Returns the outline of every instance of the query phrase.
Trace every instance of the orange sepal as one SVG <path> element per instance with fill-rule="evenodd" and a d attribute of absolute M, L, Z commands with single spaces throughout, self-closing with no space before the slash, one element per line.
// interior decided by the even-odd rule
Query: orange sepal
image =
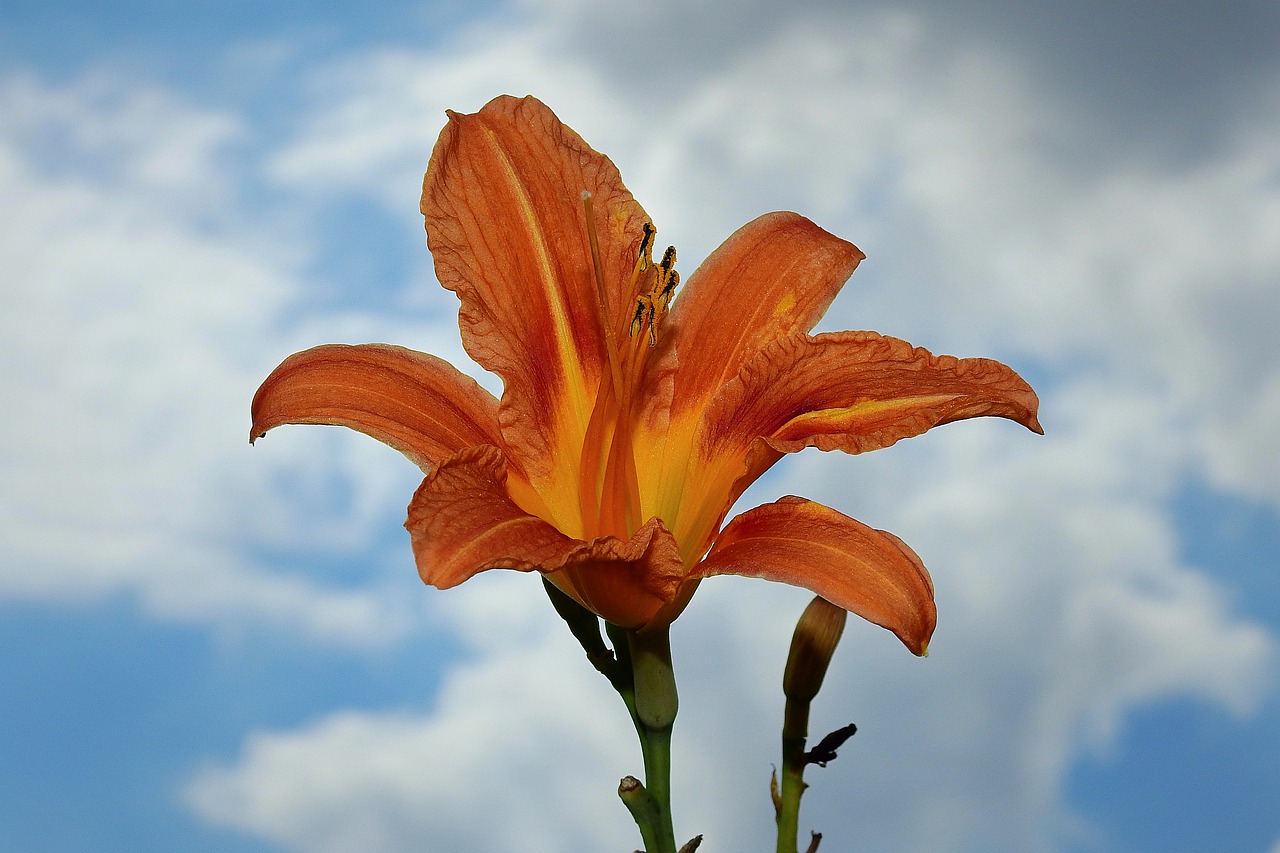
<path fill-rule="evenodd" d="M 442 589 L 455 586 L 484 570 L 499 568 L 541 572 L 578 601 L 612 623 L 635 629 L 648 622 L 675 594 L 683 575 L 676 542 L 658 519 L 652 519 L 626 541 L 608 535 L 586 542 L 568 537 L 547 522 L 520 509 L 506 491 L 506 461 L 497 447 L 471 447 L 444 461 L 424 481 L 411 502 L 406 523 L 421 577 L 427 583 Z"/>
<path fill-rule="evenodd" d="M 806 588 L 835 604 L 894 633 L 915 655 L 925 654 L 937 620 L 930 577 L 917 555 L 894 535 L 867 526 L 821 504 L 792 495 L 737 515 L 721 532 L 709 554 L 694 571 L 701 577 L 728 574 L 756 577 Z"/>
<path fill-rule="evenodd" d="M 607 621 L 625 628 L 639 628 L 650 624 L 676 597 L 684 576 L 684 568 L 676 541 L 659 518 L 653 517 L 626 541 L 611 536 L 601 537 L 584 543 L 564 560 L 562 568 L 550 574 L 549 579 Z"/>
<path fill-rule="evenodd" d="M 426 472 L 442 459 L 466 447 L 500 442 L 496 399 L 473 380 L 442 359 L 393 345 L 323 345 L 289 356 L 263 381 L 252 402 L 251 442 L 282 424 L 323 424 L 344 426 L 364 433 L 400 451 Z"/>

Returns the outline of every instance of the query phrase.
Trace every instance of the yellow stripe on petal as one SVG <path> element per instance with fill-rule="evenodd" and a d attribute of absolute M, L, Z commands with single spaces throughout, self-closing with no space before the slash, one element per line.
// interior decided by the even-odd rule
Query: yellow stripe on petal
<path fill-rule="evenodd" d="M 516 271 L 524 274 L 525 284 L 532 278 L 538 282 L 543 301 L 550 315 L 551 338 L 557 348 L 558 364 L 565 372 L 568 386 L 566 397 L 579 432 L 585 429 L 593 389 L 588 390 L 588 380 L 584 373 L 584 361 L 575 348 L 575 336 L 570 326 L 569 307 L 564 300 L 573 296 L 571 289 L 563 285 L 554 267 L 546 229 L 555 227 L 558 223 L 546 221 L 551 218 L 539 214 L 520 173 L 498 135 L 490 127 L 483 127 L 483 136 L 492 148 L 492 156 L 500 164 L 503 180 L 514 196 L 519 214 L 519 230 L 528 235 L 533 258 L 532 269 Z M 516 322 L 529 322 L 530 318 L 515 317 Z M 528 276 L 527 272 L 536 272 L 536 276 Z"/>

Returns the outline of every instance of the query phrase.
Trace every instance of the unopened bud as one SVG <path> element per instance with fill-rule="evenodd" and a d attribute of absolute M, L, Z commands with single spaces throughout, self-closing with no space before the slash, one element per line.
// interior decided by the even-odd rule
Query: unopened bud
<path fill-rule="evenodd" d="M 819 691 L 835 649 L 840 639 L 847 620 L 847 611 L 816 595 L 798 621 L 793 637 L 783 679 L 784 693 L 788 700 L 809 704 Z"/>

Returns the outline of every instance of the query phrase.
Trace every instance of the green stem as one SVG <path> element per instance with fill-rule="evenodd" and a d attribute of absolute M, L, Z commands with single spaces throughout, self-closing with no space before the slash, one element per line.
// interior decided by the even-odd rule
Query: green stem
<path fill-rule="evenodd" d="M 647 794 L 648 806 L 641 811 L 629 806 L 639 825 L 643 816 L 650 825 L 640 827 L 648 853 L 676 853 L 670 794 L 671 734 L 678 707 L 678 699 L 671 660 L 668 627 L 664 627 L 646 632 L 625 632 L 627 655 L 631 665 L 633 695 L 628 705 L 641 745 L 645 771 L 645 782 L 642 790 Z"/>
<path fill-rule="evenodd" d="M 544 585 L 550 600 L 586 653 L 593 666 L 605 676 L 624 701 L 639 737 L 645 769 L 645 785 L 629 775 L 622 780 L 618 793 L 638 825 L 648 853 L 676 853 L 670 797 L 671 732 L 679 705 L 671 659 L 668 625 L 642 632 L 629 630 L 604 622 L 605 630 L 613 646 L 612 653 L 605 645 L 600 633 L 600 618 L 544 579 Z M 684 847 L 689 851 L 696 849 L 700 837 Z"/>
<path fill-rule="evenodd" d="M 632 815 L 639 829 L 646 850 L 660 850 L 663 842 L 658 830 L 661 822 L 656 811 L 656 805 L 646 789 L 635 777 L 627 776 L 621 781 L 618 791 L 619 796 Z"/>
<path fill-rule="evenodd" d="M 678 700 L 671 659 L 668 626 L 646 632 L 627 631 L 628 644 L 635 689 L 637 722 L 651 730 L 670 732 L 678 709 Z"/>
<path fill-rule="evenodd" d="M 777 853 L 798 853 L 798 823 L 800 800 L 805 787 L 803 779 L 805 747 L 810 706 L 809 702 L 787 699 L 782 736 L 782 768 L 780 794 L 777 809 Z"/>

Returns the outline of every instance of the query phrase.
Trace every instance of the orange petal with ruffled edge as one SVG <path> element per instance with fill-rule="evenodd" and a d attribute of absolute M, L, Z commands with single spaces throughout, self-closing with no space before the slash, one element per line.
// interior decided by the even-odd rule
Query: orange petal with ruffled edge
<path fill-rule="evenodd" d="M 500 443 L 497 400 L 473 380 L 442 359 L 400 347 L 382 344 L 320 346 L 290 356 L 266 378 L 252 401 L 251 442 L 281 424 L 321 424 L 345 426 L 371 436 L 400 451 L 426 472 L 442 459 L 468 446 Z"/>
<path fill-rule="evenodd" d="M 641 475 L 654 512 L 672 513 L 678 500 L 690 446 L 707 405 L 719 389 L 736 376 L 744 364 L 774 340 L 789 334 L 810 331 L 865 255 L 858 248 L 793 212 L 774 212 L 757 218 L 736 231 L 697 268 L 677 297 L 661 332 L 657 357 L 651 364 L 647 378 L 652 390 L 649 405 L 642 420 L 640 446 L 649 449 Z"/>
<path fill-rule="evenodd" d="M 767 385 L 767 399 L 758 399 L 731 415 L 722 428 L 765 436 L 768 444 L 781 452 L 794 452 L 805 447 L 860 453 L 879 449 L 942 424 L 980 416 L 996 416 L 1012 420 L 1039 434 L 1044 433 L 1037 417 L 1039 398 L 1021 376 L 1003 363 L 990 359 L 932 355 L 928 350 L 873 332 L 841 332 L 781 340 L 743 373 L 744 385 L 737 403 L 727 401 L 722 413 L 738 406 Z"/>
<path fill-rule="evenodd" d="M 926 569 L 913 551 L 894 535 L 876 530 L 823 505 L 801 498 L 790 496 L 745 512 L 733 519 L 718 536 L 712 550 L 695 571 L 701 577 L 729 574 L 756 577 L 806 588 L 833 603 L 894 633 L 915 655 L 925 654 L 937 620 L 932 584 Z"/>
<path fill-rule="evenodd" d="M 425 177 L 421 205 L 438 280 L 461 298 L 460 323 L 464 344 L 471 357 L 505 381 L 500 421 L 507 446 L 518 451 L 523 465 L 548 499 L 568 516 L 578 513 L 576 467 L 562 462 L 579 454 L 602 376 L 607 370 L 605 337 L 581 192 L 591 192 L 610 317 L 615 328 L 626 328 L 620 318 L 632 309 L 636 293 L 627 292 L 647 216 L 625 187 L 613 162 L 592 149 L 537 99 L 502 96 L 470 116 L 452 113 L 438 140 Z"/>
<path fill-rule="evenodd" d="M 726 510 L 756 478 L 784 454 L 808 447 L 857 453 L 879 449 L 947 422 L 982 416 L 1008 417 L 1037 433 L 1043 432 L 1037 420 L 1038 399 L 1028 384 L 1012 368 L 991 359 L 937 356 L 904 341 L 870 332 L 839 332 L 813 336 L 794 334 L 774 342 L 746 364 L 740 374 L 719 393 L 708 410 L 694 448 L 690 470 L 700 472 L 686 484 L 682 513 L 675 527 L 677 537 L 704 535 L 718 526 Z"/>
<path fill-rule="evenodd" d="M 424 481 L 411 502 L 406 523 L 421 577 L 426 583 L 445 590 L 485 570 L 497 568 L 543 572 L 563 590 L 608 621 L 629 628 L 641 627 L 673 597 L 682 579 L 683 568 L 674 539 L 658 519 L 652 519 L 626 541 L 606 536 L 586 542 L 568 537 L 548 523 L 521 510 L 506 493 L 506 460 L 496 447 L 469 448 L 442 462 Z"/>
<path fill-rule="evenodd" d="M 700 410 L 719 389 L 738 374 L 744 364 L 772 341 L 796 332 L 809 332 L 865 256 L 855 245 L 827 232 L 803 216 L 786 211 L 763 215 L 741 227 L 703 262 L 685 284 L 662 331 L 669 345 L 681 353 L 675 374 L 673 418 L 687 410 Z"/>

